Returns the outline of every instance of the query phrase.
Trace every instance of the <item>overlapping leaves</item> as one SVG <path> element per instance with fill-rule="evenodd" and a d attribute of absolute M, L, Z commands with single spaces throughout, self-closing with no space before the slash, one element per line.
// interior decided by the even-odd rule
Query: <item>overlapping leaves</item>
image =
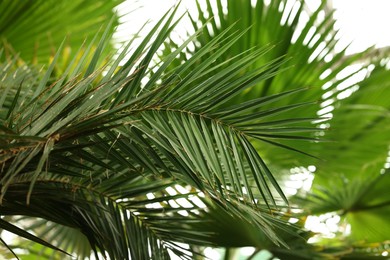
<path fill-rule="evenodd" d="M 114 28 L 118 23 L 118 17 L 114 15 L 114 8 L 122 2 L 122 0 L 98 1 L 45 1 L 18 1 L 6 0 L 0 2 L 0 11 L 2 15 L 0 19 L 0 31 L 1 45 L 4 50 L 4 54 L 1 60 L 12 59 L 18 56 L 18 60 L 42 65 L 50 62 L 60 44 L 68 37 L 65 41 L 66 48 L 61 52 L 62 60 L 57 64 L 57 68 L 62 68 L 68 63 L 70 58 L 76 56 L 77 50 L 81 47 L 84 42 L 90 43 L 95 36 L 101 37 L 104 30 L 100 30 L 104 21 L 108 21 L 115 16 L 115 22 L 108 30 L 110 35 L 114 32 Z M 107 51 L 113 50 L 109 45 Z"/>
<path fill-rule="evenodd" d="M 265 127 L 275 114 L 305 105 L 281 106 L 259 110 L 263 106 L 292 95 L 294 91 L 254 100 L 240 104 L 230 104 L 227 110 L 221 108 L 238 94 L 274 75 L 283 62 L 277 59 L 258 66 L 247 72 L 243 70 L 256 63 L 270 48 L 262 49 L 230 58 L 235 62 L 221 68 L 216 60 L 243 35 L 227 30 L 226 37 L 217 37 L 180 66 L 168 70 L 170 64 L 196 36 L 190 37 L 183 45 L 166 57 L 156 69 L 151 60 L 177 22 L 173 20 L 173 13 L 169 13 L 155 26 L 122 67 L 117 67 L 130 46 L 126 47 L 122 53 L 101 78 L 102 69 L 97 69 L 97 60 L 103 52 L 108 33 L 103 36 L 90 62 L 85 59 L 92 49 L 90 44 L 75 69 L 71 66 L 61 78 L 49 85 L 49 79 L 57 59 L 58 54 L 42 79 L 29 73 L 26 81 L 24 74 L 15 74 L 20 83 L 17 91 L 6 85 L 14 68 L 10 63 L 4 71 L 2 85 L 8 92 L 1 104 L 2 164 L 2 211 L 4 215 L 23 215 L 42 218 L 80 230 L 88 239 L 94 252 L 116 258 L 129 258 L 129 249 L 132 258 L 169 258 L 169 251 L 187 258 L 193 253 L 179 248 L 174 241 L 192 244 L 218 244 L 216 233 L 194 232 L 193 224 L 214 221 L 204 209 L 192 203 L 193 214 L 184 206 L 174 207 L 168 202 L 179 198 L 188 199 L 194 196 L 210 204 L 210 210 L 215 202 L 225 208 L 224 213 L 256 226 L 265 238 L 276 244 L 285 243 L 275 231 L 276 227 L 294 235 L 286 218 L 268 216 L 267 207 L 275 207 L 287 201 L 265 162 L 250 142 L 255 138 L 279 138 L 265 134 L 269 128 Z M 194 192 L 172 197 L 165 189 L 175 184 L 189 185 Z M 160 207 L 149 209 L 146 205 L 157 203 Z M 199 197 L 198 192 L 204 192 L 206 199 Z M 184 217 L 179 211 L 185 211 L 190 216 Z M 196 63 L 200 65 L 195 70 L 191 65 Z M 147 198 L 152 193 L 155 199 Z M 251 115 L 256 108 L 259 112 Z M 263 123 L 261 130 L 256 127 Z"/>
<path fill-rule="evenodd" d="M 293 246 L 298 256 L 312 250 L 296 239 L 299 235 L 308 236 L 289 223 L 288 209 L 283 206 L 288 202 L 270 169 L 270 162 L 279 167 L 291 167 L 291 159 L 300 164 L 307 161 L 286 155 L 280 147 L 303 153 L 317 151 L 300 141 L 318 141 L 314 134 L 322 131 L 311 124 L 317 116 L 318 107 L 314 101 L 328 91 L 320 87 L 329 81 L 334 95 L 338 94 L 336 86 L 352 75 L 336 80 L 335 75 L 360 56 L 341 60 L 342 51 L 329 62 L 323 61 L 336 43 L 331 14 L 318 24 L 319 9 L 314 13 L 296 40 L 292 40 L 303 7 L 299 4 L 297 13 L 281 1 L 272 1 L 270 6 L 259 0 L 254 7 L 250 1 L 229 1 L 228 15 L 217 0 L 218 11 L 214 21 L 200 15 L 201 27 L 194 23 L 197 33 L 175 48 L 165 48 L 166 56 L 157 65 L 152 61 L 178 22 L 174 18 L 175 10 L 165 15 L 137 47 L 127 45 L 117 59 L 100 69 L 97 62 L 104 54 L 111 29 L 106 30 L 99 43 L 93 42 L 80 50 L 60 78 L 51 80 L 55 66 L 61 60 L 60 49 L 44 75 L 27 66 L 17 68 L 17 56 L 1 66 L 0 89 L 4 94 L 0 99 L 1 189 L 2 215 L 22 215 L 49 220 L 75 232 L 62 232 L 58 238 L 37 223 L 29 228 L 53 244 L 70 252 L 78 251 L 67 234 L 86 236 L 97 257 L 101 254 L 114 259 L 169 259 L 171 253 L 190 259 L 196 253 L 175 242 L 197 245 L 239 246 L 252 245 L 269 248 L 276 254 L 288 254 L 278 245 Z M 386 127 L 386 112 L 370 114 L 379 120 L 355 127 L 357 139 L 367 142 L 359 133 L 362 129 L 385 138 L 372 123 Z M 48 245 L 36 237 L 20 231 L 2 220 L 2 227 L 43 245 Z M 368 207 L 388 202 L 369 203 L 353 200 L 347 208 Z M 351 122 L 360 114 L 350 113 L 346 121 L 333 119 L 333 125 Z M 249 16 L 236 13 L 244 2 L 248 5 Z M 226 240 L 226 226 L 232 229 L 237 238 Z M 196 51 L 188 55 L 188 44 L 195 41 Z M 263 28 L 273 28 L 272 32 L 257 33 Z M 212 14 L 211 3 L 207 0 L 207 10 Z M 288 20 L 280 26 L 280 21 L 285 14 Z M 316 33 L 309 37 L 309 32 L 314 25 Z M 129 52 L 124 66 L 118 66 Z M 186 60 L 177 61 L 177 57 L 187 56 Z M 373 164 L 379 154 L 373 153 Z M 276 42 L 279 37 L 285 39 L 282 43 Z M 259 22 L 253 25 L 252 16 Z M 387 149 L 381 158 L 386 159 Z M 327 194 L 325 201 L 333 197 Z M 327 76 L 319 77 L 329 70 Z M 334 148 L 331 144 L 323 147 Z"/>

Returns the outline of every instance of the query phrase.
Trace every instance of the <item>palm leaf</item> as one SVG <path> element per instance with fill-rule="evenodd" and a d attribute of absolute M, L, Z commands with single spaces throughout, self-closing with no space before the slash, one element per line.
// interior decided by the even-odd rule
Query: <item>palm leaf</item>
<path fill-rule="evenodd" d="M 287 221 L 266 217 L 265 205 L 281 206 L 276 194 L 286 202 L 286 198 L 266 165 L 252 145 L 250 135 L 256 129 L 242 127 L 238 124 L 253 124 L 253 118 L 245 113 L 259 106 L 264 100 L 244 104 L 246 110 L 226 116 L 219 107 L 252 86 L 273 76 L 277 68 L 284 63 L 279 60 L 272 61 L 254 70 L 243 73 L 242 66 L 250 66 L 270 50 L 264 49 L 231 58 L 237 62 L 216 73 L 217 64 L 213 63 L 225 50 L 212 53 L 221 44 L 233 45 L 243 34 L 233 34 L 229 39 L 218 38 L 199 52 L 210 57 L 195 71 L 185 62 L 174 70 L 168 69 L 175 56 L 180 54 L 197 34 L 159 64 L 159 70 L 152 72 L 154 66 L 151 62 L 155 52 L 163 43 L 177 22 L 173 20 L 175 9 L 168 12 L 152 30 L 149 38 L 154 38 L 154 44 L 147 46 L 147 41 L 132 53 L 127 63 L 119 69 L 110 68 L 109 73 L 101 77 L 102 68 L 94 69 L 111 27 L 107 27 L 97 51 L 91 59 L 82 58 L 77 66 L 69 65 L 61 79 L 50 85 L 49 76 L 57 61 L 56 57 L 43 77 L 33 77 L 33 71 L 26 70 L 30 80 L 24 80 L 15 99 L 10 91 L 1 106 L 5 114 L 2 118 L 2 141 L 5 145 L 2 151 L 2 211 L 4 215 L 20 215 L 43 218 L 64 226 L 80 230 L 88 240 L 94 252 L 117 258 L 169 258 L 169 251 L 187 258 L 192 255 L 191 251 L 179 249 L 175 241 L 191 244 L 214 244 L 219 242 L 213 234 L 194 232 L 192 223 L 200 223 L 198 215 L 193 213 L 183 218 L 182 212 L 189 212 L 185 206 L 171 206 L 167 201 L 189 198 L 203 192 L 209 199 L 230 209 L 238 208 L 231 213 L 234 217 L 256 225 L 271 244 L 285 244 L 275 229 L 283 229 Z M 188 185 L 197 191 L 194 195 L 183 194 L 170 198 L 164 189 L 177 183 Z M 57 244 L 76 251 L 76 246 L 64 246 L 65 237 L 54 240 Z M 206 210 L 193 205 L 209 222 L 211 218 Z M 193 72 L 178 82 L 173 75 L 186 74 L 190 68 Z M 145 206 L 151 203 L 163 204 L 163 208 L 151 209 Z M 266 100 L 270 104 L 284 95 L 277 95 Z M 194 56 L 190 63 L 197 63 L 202 55 Z M 7 66 L 6 75 L 13 72 L 13 66 Z M 3 77 L 3 84 L 7 90 L 8 77 Z M 25 74 L 16 74 L 20 83 Z M 153 193 L 156 199 L 148 199 L 148 193 Z M 266 111 L 267 117 L 272 118 L 272 113 Z M 118 66 L 120 59 L 112 62 Z M 167 226 L 173 220 L 176 224 Z"/>
<path fill-rule="evenodd" d="M 174 18 L 177 7 L 167 12 L 137 47 L 127 44 L 117 59 L 103 66 L 98 61 L 105 57 L 106 47 L 115 19 L 101 33 L 93 32 L 95 38 L 79 50 L 58 78 L 51 79 L 61 59 L 61 47 L 53 56 L 52 64 L 41 73 L 33 65 L 17 67 L 19 57 L 6 53 L 7 61 L 0 65 L 0 88 L 4 95 L 0 99 L 1 213 L 6 216 L 22 215 L 34 220 L 23 227 L 38 235 L 28 239 L 56 248 L 89 257 L 90 250 L 80 248 L 70 239 L 75 234 L 82 242 L 87 240 L 96 258 L 102 256 L 114 259 L 170 259 L 173 254 L 185 259 L 195 258 L 199 246 L 254 246 L 268 249 L 277 256 L 284 257 L 355 255 L 356 244 L 351 251 L 307 245 L 304 240 L 313 234 L 302 230 L 302 222 L 294 225 L 289 222 L 295 215 L 287 206 L 287 199 L 273 169 L 289 169 L 294 163 L 301 166 L 313 161 L 306 154 L 321 154 L 329 163 L 316 162 L 318 172 L 312 193 L 296 201 L 313 213 L 343 210 L 347 220 L 356 227 L 362 222 L 382 221 L 388 212 L 388 202 L 375 196 L 387 186 L 387 174 L 388 140 L 388 120 L 387 85 L 381 85 L 388 71 L 379 65 L 349 99 L 333 98 L 344 91 L 341 87 L 355 72 L 338 79 L 339 72 L 357 59 L 359 55 L 340 60 L 345 52 L 336 53 L 329 63 L 323 57 L 332 52 L 335 44 L 331 15 L 319 22 L 319 7 L 299 34 L 295 28 L 304 8 L 301 4 L 296 13 L 282 1 L 274 1 L 269 5 L 259 0 L 253 7 L 250 1 L 228 1 L 227 15 L 218 1 L 216 12 L 207 0 L 207 12 L 216 16 L 215 20 L 200 16 L 201 25 L 194 22 L 195 34 L 176 46 L 168 38 L 179 21 Z M 318 136 L 324 132 L 319 119 L 324 119 L 319 107 L 335 106 L 328 139 L 342 141 L 318 143 Z M 353 231 L 351 238 L 372 241 L 383 240 L 387 229 L 378 230 L 373 224 L 368 233 Z M 12 220 L 2 219 L 3 226 L 21 236 L 29 234 L 13 228 Z M 47 233 L 46 221 L 54 223 L 59 233 Z M 279 152 L 281 148 L 302 153 L 301 157 Z M 162 49 L 167 55 L 155 63 L 156 52 Z M 357 164 L 343 163 L 351 157 L 360 158 Z M 364 173 L 365 179 L 356 180 L 355 172 Z M 246 16 L 235 9 L 245 5 Z M 344 182 L 336 183 L 339 175 L 344 176 Z M 188 46 L 193 43 L 196 47 L 192 53 Z M 321 87 L 328 81 L 331 85 L 326 89 Z M 314 25 L 315 33 L 311 36 L 309 32 Z M 346 152 L 341 156 L 333 156 L 341 151 Z M 367 121 L 356 120 L 363 115 Z M 232 233 L 236 239 L 226 239 Z M 371 169 L 368 175 L 365 166 Z"/>
<path fill-rule="evenodd" d="M 384 240 L 388 231 L 382 228 L 378 229 L 375 225 L 382 221 L 386 222 L 386 216 L 389 208 L 386 193 L 384 186 L 388 185 L 388 151 L 390 143 L 390 137 L 388 133 L 389 120 L 388 113 L 388 104 L 385 100 L 389 90 L 387 82 L 387 69 L 379 65 L 359 85 L 359 90 L 351 94 L 349 98 L 339 100 L 334 103 L 335 109 L 332 113 L 334 117 L 331 122 L 332 130 L 327 135 L 338 143 L 326 143 L 319 145 L 323 152 L 324 163 L 318 164 L 315 179 L 313 183 L 314 188 L 304 204 L 312 213 L 318 214 L 331 211 L 339 211 L 348 221 L 351 225 L 351 238 L 360 241 L 378 242 Z M 361 233 L 363 229 L 373 231 Z M 368 221 L 371 217 L 374 221 Z"/>
<path fill-rule="evenodd" d="M 199 49 L 220 36 L 221 32 L 229 28 L 246 33 L 229 47 L 228 51 L 217 57 L 218 62 L 227 66 L 232 63 L 236 64 L 234 56 L 244 52 L 254 52 L 253 46 L 273 46 L 252 63 L 247 65 L 244 71 L 252 70 L 278 59 L 279 65 L 273 67 L 274 73 L 259 81 L 220 107 L 222 111 L 231 105 L 243 102 L 257 102 L 254 100 L 300 88 L 309 88 L 293 98 L 284 98 L 274 103 L 260 107 L 252 108 L 253 116 L 264 115 L 260 109 L 267 108 L 273 111 L 277 105 L 286 109 L 280 110 L 279 118 L 275 115 L 275 121 L 286 122 L 281 117 L 318 119 L 318 112 L 325 104 L 330 102 L 326 96 L 333 91 L 336 95 L 341 92 L 336 89 L 338 85 L 347 80 L 354 72 L 347 73 L 342 79 L 337 76 L 343 69 L 362 57 L 365 53 L 354 55 L 344 58 L 345 49 L 339 52 L 335 52 L 335 46 L 338 41 L 336 35 L 337 31 L 333 30 L 334 21 L 332 17 L 332 12 L 326 14 L 325 19 L 321 17 L 325 1 L 312 13 L 307 13 L 308 8 L 304 2 L 298 1 L 273 1 L 269 4 L 264 1 L 257 1 L 253 4 L 250 0 L 227 1 L 227 12 L 220 2 L 206 1 L 197 1 L 198 13 L 191 16 L 193 29 L 203 32 L 196 38 L 195 51 L 186 50 L 195 55 Z M 263 139 L 257 134 L 258 140 L 254 144 L 258 151 L 262 151 L 262 155 L 266 161 L 273 161 L 274 167 L 286 169 L 296 166 L 315 164 L 316 160 L 306 156 L 308 154 L 314 157 L 321 157 L 320 150 L 316 148 L 316 137 L 324 130 L 314 128 L 320 128 L 320 121 L 309 121 L 292 120 L 290 124 L 296 124 L 297 128 L 303 131 L 312 129 L 311 137 L 313 142 L 302 142 L 299 136 L 286 136 L 284 141 Z M 313 101 L 312 105 L 298 111 L 294 109 L 289 110 L 287 106 Z M 329 115 L 320 114 L 325 119 L 329 119 Z M 225 95 L 219 95 L 219 100 L 225 99 Z M 307 23 L 301 22 L 309 16 Z M 288 149 L 283 151 L 280 147 Z M 304 155 L 302 157 L 295 151 Z M 290 154 L 287 150 L 294 151 Z M 326 89 L 322 88 L 326 83 Z M 203 63 L 200 62 L 192 67 Z"/>
<path fill-rule="evenodd" d="M 43 1 L 26 2 L 6 1 L 1 1 L 0 8 L 2 15 L 0 22 L 0 35 L 2 39 L 1 47 L 5 49 L 2 59 L 14 57 L 15 54 L 19 54 L 19 59 L 29 63 L 44 64 L 49 63 L 61 42 L 63 42 L 65 37 L 69 36 L 65 43 L 66 49 L 63 53 L 64 57 L 68 58 L 75 55 L 76 50 L 83 44 L 87 37 L 89 43 L 96 34 L 100 38 L 104 30 L 101 30 L 102 23 L 111 19 L 115 14 L 113 9 L 123 1 L 118 0 L 108 1 Z M 115 26 L 119 24 L 116 16 L 115 21 L 106 32 L 112 35 Z M 57 63 L 57 67 L 62 67 Z"/>

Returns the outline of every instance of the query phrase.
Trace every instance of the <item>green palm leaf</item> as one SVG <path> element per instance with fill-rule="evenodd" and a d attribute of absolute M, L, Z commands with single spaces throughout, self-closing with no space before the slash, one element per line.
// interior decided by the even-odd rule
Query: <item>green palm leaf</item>
<path fill-rule="evenodd" d="M 228 13 L 218 1 L 213 10 L 211 1 L 206 1 L 208 16 L 199 11 L 199 18 L 192 17 L 195 33 L 178 45 L 168 38 L 181 18 L 175 19 L 177 6 L 168 11 L 136 47 L 131 41 L 117 57 L 103 66 L 101 62 L 110 51 L 109 40 L 116 22 L 115 16 L 102 31 L 93 30 L 101 12 L 111 12 L 113 2 L 105 2 L 100 9 L 91 4 L 82 26 L 91 25 L 91 40 L 82 45 L 77 39 L 83 35 L 76 29 L 70 40 L 64 40 L 57 32 L 53 34 L 58 51 L 50 52 L 51 64 L 41 72 L 28 62 L 35 57 L 41 62 L 47 58 L 47 51 L 33 54 L 19 51 L 24 63 L 6 45 L 0 69 L 0 148 L 1 227 L 33 241 L 28 250 L 36 255 L 63 257 L 62 250 L 81 257 L 108 257 L 114 259 L 170 259 L 174 254 L 186 260 L 200 257 L 199 248 L 206 246 L 254 246 L 258 249 L 267 249 L 276 256 L 300 259 L 352 257 L 365 252 L 355 242 L 382 242 L 389 231 L 385 228 L 379 228 L 375 223 L 385 226 L 389 203 L 385 197 L 378 197 L 378 193 L 386 193 L 388 184 L 388 101 L 387 69 L 379 64 L 357 87 L 347 81 L 355 74 L 366 71 L 363 66 L 341 78 L 339 73 L 365 53 L 343 58 L 344 52 L 334 53 L 335 35 L 331 13 L 320 20 L 321 7 L 313 13 L 300 32 L 296 29 L 305 10 L 303 2 L 296 2 L 296 9 L 281 0 L 269 3 L 242 1 L 228 1 Z M 303 217 L 294 225 L 294 217 L 324 213 L 336 210 L 352 227 L 351 242 L 322 247 L 324 242 L 312 245 L 304 241 L 314 235 L 303 229 Z M 316 177 L 311 191 L 295 198 L 291 207 L 279 181 L 293 165 L 304 166 L 309 163 L 317 165 Z M 0 7 L 7 10 L 0 21 L 7 23 L 13 19 L 15 9 L 33 25 L 29 12 L 39 15 L 47 6 L 43 3 L 21 6 L 5 1 Z M 15 26 L 5 31 L 6 42 L 14 47 L 32 44 L 13 37 L 25 22 L 15 18 Z M 77 16 L 76 9 L 87 2 L 64 5 L 64 12 L 51 22 L 68 17 L 70 25 L 74 24 L 69 12 Z M 73 38 L 78 49 L 72 60 L 63 56 Z M 45 31 L 42 25 L 32 30 L 39 36 Z M 9 251 L 20 246 L 11 244 L 1 241 Z M 333 110 L 331 115 L 325 116 L 322 108 Z M 363 222 L 369 232 L 361 232 Z M 374 248 L 385 250 L 385 243 Z M 324 132 L 327 123 L 332 130 Z M 323 135 L 332 142 L 323 142 Z"/>
<path fill-rule="evenodd" d="M 282 63 L 276 60 L 264 65 L 233 80 L 228 79 L 243 72 L 242 65 L 249 66 L 269 50 L 262 50 L 232 58 L 237 62 L 214 74 L 214 62 L 223 52 L 212 53 L 221 43 L 222 38 L 212 42 L 201 51 L 210 58 L 183 80 L 177 81 L 172 75 L 186 74 L 191 67 L 186 62 L 174 70 L 164 71 L 191 40 L 191 38 L 162 62 L 158 71 L 152 74 L 150 63 L 156 50 L 164 41 L 177 22 L 173 21 L 174 10 L 163 17 L 151 32 L 154 42 L 150 47 L 145 44 L 134 52 L 125 65 L 117 69 L 111 68 L 104 77 L 100 77 L 101 69 L 94 70 L 96 62 L 102 51 L 97 51 L 90 61 L 82 59 L 75 72 L 70 65 L 60 80 L 49 87 L 49 76 L 57 61 L 56 57 L 43 78 L 33 78 L 20 84 L 17 94 L 13 99 L 10 91 L 2 104 L 2 133 L 5 146 L 2 152 L 2 187 L 3 215 L 19 214 L 34 217 L 40 217 L 81 231 L 89 241 L 94 252 L 116 258 L 129 258 L 129 247 L 132 258 L 169 258 L 169 251 L 186 257 L 191 255 L 190 251 L 179 250 L 174 241 L 192 244 L 216 244 L 215 234 L 193 233 L 192 224 L 200 221 L 196 213 L 184 219 L 180 211 L 189 212 L 186 207 L 175 208 L 163 201 L 172 201 L 164 189 L 177 183 L 190 186 L 198 192 L 203 192 L 207 197 L 228 208 L 237 207 L 236 211 L 229 214 L 257 226 L 272 244 L 284 244 L 283 239 L 274 230 L 288 224 L 286 220 L 267 217 L 263 204 L 274 207 L 280 204 L 275 194 L 287 202 L 286 198 L 266 165 L 252 145 L 250 137 L 255 128 L 240 127 L 239 123 L 252 124 L 254 119 L 243 111 L 225 116 L 220 107 L 239 93 L 270 77 Z M 160 209 L 150 209 L 142 205 L 136 206 L 141 202 L 166 204 Z M 244 104 L 247 112 L 259 106 L 264 100 Z M 243 34 L 230 37 L 226 45 L 233 45 Z M 209 222 L 210 216 L 203 209 L 193 205 Z M 265 101 L 271 103 L 284 95 L 277 95 Z M 190 199 L 187 193 L 174 198 Z M 149 193 L 155 194 L 156 200 L 146 198 Z M 191 62 L 198 62 L 199 55 L 195 55 Z M 13 71 L 13 67 L 7 67 L 6 75 Z M 175 225 L 165 225 L 171 220 L 177 221 Z M 101 43 L 106 41 L 108 34 L 104 33 Z M 84 71 L 84 77 L 73 77 Z M 265 111 L 268 117 L 272 118 L 272 112 Z M 142 79 L 148 79 L 147 83 L 141 85 Z M 3 85 L 8 90 L 6 78 Z M 51 200 L 44 203 L 45 197 Z M 58 245 L 65 245 L 59 240 Z"/>
<path fill-rule="evenodd" d="M 359 90 L 352 94 L 350 98 L 340 100 L 335 102 L 335 109 L 332 113 L 334 117 L 331 122 L 332 130 L 327 135 L 338 142 L 319 145 L 323 151 L 323 157 L 327 161 L 318 165 L 314 182 L 314 190 L 308 197 L 309 203 L 304 205 L 312 212 L 317 214 L 332 211 L 339 211 L 348 221 L 351 225 L 351 238 L 358 241 L 379 242 L 387 239 L 387 230 L 383 224 L 378 230 L 377 223 L 386 222 L 386 215 L 389 208 L 387 191 L 384 187 L 388 184 L 388 151 L 390 143 L 388 110 L 390 105 L 385 100 L 389 90 L 386 78 L 388 77 L 387 69 L 378 65 L 365 80 L 359 83 Z M 373 230 L 369 232 L 361 232 L 361 230 Z M 371 217 L 374 221 L 368 221 Z"/>
<path fill-rule="evenodd" d="M 87 37 L 89 43 L 96 35 L 99 39 L 105 30 L 101 30 L 102 23 L 111 19 L 115 14 L 113 10 L 122 0 L 102 1 L 28 1 L 23 2 L 6 0 L 0 3 L 0 8 L 2 15 L 0 22 L 0 35 L 2 43 L 1 46 L 5 49 L 2 59 L 13 58 L 17 54 L 20 59 L 28 63 L 45 64 L 50 62 L 50 60 L 54 55 L 60 43 L 64 41 L 65 36 L 69 36 L 65 41 L 66 48 L 62 54 L 64 58 L 63 62 L 70 57 L 74 56 Z M 107 32 L 112 35 L 115 26 L 118 25 L 118 17 Z M 64 67 L 57 63 L 58 68 Z"/>

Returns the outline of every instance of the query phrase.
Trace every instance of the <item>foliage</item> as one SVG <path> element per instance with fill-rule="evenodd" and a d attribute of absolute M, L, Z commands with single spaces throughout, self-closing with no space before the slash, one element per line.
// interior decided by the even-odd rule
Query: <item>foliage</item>
<path fill-rule="evenodd" d="M 300 22 L 307 14 L 304 3 L 296 1 L 259 1 L 253 6 L 249 0 L 227 1 L 227 13 L 221 2 L 208 0 L 205 6 L 198 3 L 199 17 L 191 16 L 194 33 L 180 43 L 171 40 L 171 34 L 181 18 L 176 19 L 177 6 L 168 11 L 138 44 L 128 43 L 117 58 L 107 59 L 107 54 L 112 52 L 110 40 L 118 18 L 114 16 L 103 30 L 97 30 L 101 14 L 109 15 L 117 1 L 103 1 L 95 6 L 87 1 L 60 2 L 64 9 L 54 9 L 45 26 L 52 28 L 55 47 L 63 42 L 55 54 L 40 45 L 39 52 L 30 51 L 37 39 L 25 35 L 28 40 L 20 40 L 25 15 L 32 23 L 51 5 L 32 3 L 19 5 L 11 1 L 2 2 L 0 8 L 6 10 L 3 22 L 13 24 L 0 31 L 3 38 L 3 57 L 0 69 L 0 88 L 3 94 L 0 100 L 1 228 L 33 242 L 16 245 L 3 243 L 12 258 L 13 249 L 25 248 L 29 251 L 23 259 L 34 256 L 63 258 L 68 254 L 84 258 L 94 253 L 96 258 L 127 259 L 170 259 L 173 254 L 185 259 L 202 258 L 203 247 L 230 247 L 253 246 L 259 250 L 266 249 L 282 259 L 345 258 L 379 258 L 388 248 L 387 236 L 389 232 L 386 217 L 389 213 L 388 192 L 389 137 L 388 71 L 380 58 L 359 66 L 355 71 L 347 69 L 370 51 L 346 57 L 345 51 L 335 52 L 337 41 L 331 12 L 321 19 L 324 2 L 300 29 Z M 337 233 L 340 244 L 303 229 L 307 216 L 329 213 L 337 214 L 351 226 L 351 235 Z M 292 167 L 316 166 L 312 190 L 289 197 L 284 192 Z M 91 24 L 91 35 L 96 36 L 80 48 L 83 28 Z M 69 41 L 55 28 L 62 28 L 61 21 L 73 28 Z M 44 71 L 38 69 L 34 60 L 51 62 Z M 70 56 L 62 55 L 69 46 L 79 50 Z M 365 76 L 360 82 L 350 81 L 359 73 Z M 318 238 L 316 243 L 307 243 L 308 238 Z M 37 35 L 45 35 L 43 28 Z M 63 10 L 59 17 L 55 11 Z"/>
<path fill-rule="evenodd" d="M 2 60 L 18 57 L 20 64 L 24 62 L 41 65 L 50 63 L 60 44 L 65 41 L 65 47 L 63 51 L 63 58 L 62 63 L 74 56 L 79 48 L 84 44 L 88 45 L 94 37 L 101 38 L 103 32 L 102 27 L 104 22 L 110 19 L 114 14 L 114 8 L 124 0 L 114 0 L 106 1 L 102 0 L 94 1 L 90 0 L 78 1 L 61 1 L 51 0 L 21 1 L 5 0 L 0 2 L 1 17 L 0 24 L 0 34 L 3 50 Z M 113 26 L 108 29 L 109 34 L 113 34 L 114 26 L 118 24 L 118 18 L 116 18 Z"/>

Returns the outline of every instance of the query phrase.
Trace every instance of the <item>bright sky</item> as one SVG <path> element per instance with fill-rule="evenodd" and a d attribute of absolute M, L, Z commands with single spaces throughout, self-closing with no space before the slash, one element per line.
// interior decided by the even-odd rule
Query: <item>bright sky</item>
<path fill-rule="evenodd" d="M 389 13 L 390 7 L 390 0 L 333 0 L 333 6 L 336 10 L 335 17 L 338 21 L 338 26 L 339 26 L 345 42 L 353 42 L 349 51 L 356 52 L 361 51 L 372 45 L 376 45 L 379 47 L 390 46 L 390 30 L 389 32 L 390 19 Z"/>
<path fill-rule="evenodd" d="M 342 37 L 342 46 L 352 42 L 348 53 L 361 51 L 370 46 L 375 45 L 378 47 L 390 46 L 390 33 L 389 29 L 390 21 L 390 15 L 388 15 L 390 8 L 390 0 L 329 0 L 336 10 L 335 17 L 338 21 L 337 25 L 340 29 Z M 139 28 L 149 19 L 154 21 L 160 17 L 172 6 L 178 1 L 176 0 L 156 0 L 138 1 L 139 3 L 135 5 L 136 0 L 128 0 L 122 7 L 120 11 L 125 12 L 135 10 L 133 14 L 128 16 L 129 22 L 125 30 L 121 30 L 121 36 L 124 37 L 130 33 L 134 33 Z M 181 9 L 178 13 L 182 13 L 188 8 L 195 7 L 195 0 L 182 0 Z M 321 0 L 311 0 L 306 2 L 310 5 L 317 6 Z M 136 8 L 142 4 L 143 8 Z"/>

